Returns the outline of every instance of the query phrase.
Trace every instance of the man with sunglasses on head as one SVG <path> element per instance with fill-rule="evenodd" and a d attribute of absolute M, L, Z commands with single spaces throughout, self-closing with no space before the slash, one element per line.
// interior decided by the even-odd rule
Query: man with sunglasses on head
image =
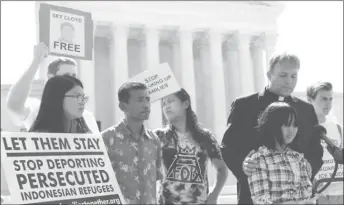
<path fill-rule="evenodd" d="M 7 107 L 11 116 L 16 124 L 20 125 L 24 125 L 27 130 L 29 129 L 36 118 L 39 108 L 40 104 L 40 100 L 30 97 L 29 96 L 34 77 L 40 65 L 48 55 L 48 48 L 44 43 L 40 43 L 34 47 L 34 57 L 31 65 L 11 88 L 8 95 L 7 103 Z M 50 63 L 48 66 L 48 78 L 58 75 L 70 75 L 76 77 L 77 75 L 77 65 L 75 61 L 71 59 L 67 58 L 58 58 Z M 88 126 L 93 134 L 100 134 L 95 118 L 91 112 L 84 110 L 83 116 Z M 88 100 L 88 96 L 74 96 L 78 101 Z"/>

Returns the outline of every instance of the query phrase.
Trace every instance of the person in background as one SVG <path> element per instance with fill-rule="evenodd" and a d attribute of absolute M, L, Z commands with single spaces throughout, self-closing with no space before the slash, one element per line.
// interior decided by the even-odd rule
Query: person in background
<path fill-rule="evenodd" d="M 216 204 L 219 195 L 226 181 L 228 174 L 227 168 L 222 158 L 220 147 L 212 133 L 198 124 L 197 117 L 191 107 L 190 95 L 183 89 L 179 91 L 162 98 L 162 103 L 163 113 L 168 122 L 168 126 L 162 129 L 158 129 L 154 131 L 158 136 L 162 144 L 163 161 L 163 165 L 166 176 L 162 183 L 162 192 L 160 198 L 161 204 Z M 209 192 L 208 175 L 208 162 L 211 161 L 217 172 L 217 177 L 216 184 L 213 190 Z"/>
<path fill-rule="evenodd" d="M 230 169 L 237 179 L 238 204 L 252 204 L 251 194 L 248 185 L 247 178 L 251 173 L 256 171 L 258 163 L 245 156 L 250 155 L 258 148 L 261 143 L 257 135 L 256 127 L 258 122 L 258 116 L 265 110 L 267 106 L 273 102 L 280 101 L 286 102 L 292 106 L 297 112 L 299 116 L 298 137 L 292 142 L 290 146 L 293 150 L 303 154 L 312 167 L 312 180 L 322 165 L 323 148 L 320 143 L 320 136 L 316 136 L 314 126 L 318 124 L 317 116 L 312 105 L 298 98 L 291 95 L 297 83 L 300 64 L 299 58 L 294 55 L 286 53 L 281 53 L 273 56 L 270 60 L 267 75 L 269 82 L 268 86 L 260 92 L 247 96 L 236 99 L 232 104 L 231 108 L 231 112 L 228 118 L 228 126 L 222 141 L 222 155 L 228 168 Z"/>
<path fill-rule="evenodd" d="M 31 65 L 11 88 L 9 92 L 7 102 L 6 104 L 10 114 L 14 122 L 19 125 L 24 125 L 27 130 L 29 130 L 37 116 L 41 101 L 35 98 L 29 97 L 30 92 L 34 77 L 40 65 L 48 55 L 48 49 L 44 43 L 40 43 L 34 47 L 34 57 Z M 77 65 L 75 61 L 71 59 L 67 58 L 57 58 L 48 65 L 48 78 L 55 76 L 65 75 L 65 74 L 76 77 L 77 75 Z M 86 110 L 83 112 L 83 116 L 88 126 L 94 135 L 100 133 L 95 119 L 92 113 Z"/>
<path fill-rule="evenodd" d="M 311 180 L 312 172 L 311 167 L 304 155 L 293 150 L 289 146 L 295 138 L 298 130 L 298 117 L 294 108 L 284 102 L 274 102 L 267 107 L 258 120 L 258 132 L 256 137 L 260 138 L 261 145 L 258 149 L 250 158 L 258 162 L 257 170 L 248 176 L 248 181 L 252 199 L 254 204 L 290 204 L 303 203 L 301 204 L 315 203 L 316 198 L 311 199 L 312 193 L 312 185 Z"/>
<path fill-rule="evenodd" d="M 308 101 L 312 104 L 314 108 L 320 125 L 321 125 L 325 128 L 327 132 L 326 136 L 332 141 L 334 145 L 338 147 L 343 148 L 343 142 L 342 129 L 340 125 L 335 122 L 332 118 L 328 117 L 329 112 L 331 111 L 333 98 L 333 85 L 329 82 L 324 82 L 320 81 L 312 84 L 307 88 L 307 97 Z M 343 181 L 339 182 L 333 182 L 319 195 L 318 202 L 320 204 L 343 204 Z M 324 152 L 323 159 L 324 163 L 317 175 L 315 177 L 316 181 L 323 178 L 330 178 L 333 172 L 335 164 L 333 157 L 327 148 L 327 144 L 326 144 L 323 139 L 321 143 L 324 148 Z M 339 165 L 337 172 L 337 177 L 343 178 L 343 165 Z"/>
<path fill-rule="evenodd" d="M 62 76 L 55 76 L 49 79 L 46 84 L 43 91 L 41 103 L 39 109 L 38 114 L 29 131 L 30 132 L 62 133 L 91 133 L 91 131 L 88 127 L 83 117 L 83 113 L 85 109 L 85 105 L 88 100 L 88 96 L 84 94 L 82 82 L 74 77 L 67 75 Z"/>
<path fill-rule="evenodd" d="M 124 112 L 125 116 L 117 125 L 108 128 L 101 133 L 114 171 L 115 171 L 119 186 L 127 204 L 157 204 L 156 196 L 157 188 L 162 180 L 163 174 L 161 163 L 161 148 L 159 138 L 152 132 L 144 127 L 143 122 L 149 118 L 150 110 L 150 99 L 147 86 L 145 84 L 137 82 L 127 82 L 120 87 L 118 93 L 119 105 L 120 109 Z"/>

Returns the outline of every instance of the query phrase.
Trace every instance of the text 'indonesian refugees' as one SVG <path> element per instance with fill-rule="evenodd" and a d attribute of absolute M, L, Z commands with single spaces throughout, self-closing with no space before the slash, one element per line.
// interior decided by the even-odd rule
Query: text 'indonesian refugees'
<path fill-rule="evenodd" d="M 23 132 L 17 133 L 1 132 L 1 155 L 6 177 L 8 184 L 11 196 L 11 203 L 18 204 L 24 204 L 43 203 L 56 204 L 60 203 L 65 204 L 93 203 L 100 202 L 104 204 L 123 204 L 123 199 L 103 141 L 100 135 L 88 134 L 70 134 L 48 133 L 27 133 Z"/>

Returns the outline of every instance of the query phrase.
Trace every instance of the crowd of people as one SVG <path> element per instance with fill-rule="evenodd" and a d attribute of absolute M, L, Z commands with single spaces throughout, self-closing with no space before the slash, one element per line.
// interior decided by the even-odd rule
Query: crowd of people
<path fill-rule="evenodd" d="M 295 55 L 285 53 L 276 55 L 270 59 L 267 75 L 270 83 L 260 92 L 238 98 L 232 103 L 227 127 L 221 143 L 217 141 L 213 133 L 198 122 L 196 113 L 192 109 L 190 96 L 186 90 L 182 89 L 161 99 L 165 127 L 149 130 L 144 125 L 144 121 L 149 119 L 150 111 L 150 98 L 147 86 L 139 82 L 125 82 L 118 91 L 119 106 L 125 117 L 117 124 L 100 132 L 93 114 L 84 108 L 89 98 L 84 92 L 82 83 L 77 77 L 77 64 L 73 59 L 59 58 L 48 65 L 48 80 L 45 85 L 40 101 L 30 99 L 29 95 L 32 83 L 39 66 L 48 55 L 48 48 L 41 42 L 35 48 L 33 63 L 8 93 L 7 107 L 14 121 L 23 125 L 31 132 L 66 133 L 90 133 L 102 135 L 114 171 L 121 191 L 127 204 L 216 204 L 228 176 L 228 168 L 237 179 L 238 204 L 316 204 L 343 203 L 343 183 L 334 183 L 326 189 L 323 195 L 313 195 L 312 188 L 314 181 L 318 179 L 324 161 L 332 157 L 319 133 L 315 132 L 314 126 L 320 124 L 326 128 L 328 137 L 335 141 L 338 147 L 343 147 L 342 127 L 326 117 L 331 109 L 333 94 L 331 82 L 319 82 L 310 86 L 307 90 L 308 103 L 292 95 L 298 79 L 298 73 L 301 68 L 299 58 Z M 208 166 L 209 162 L 216 168 L 216 181 L 212 190 L 208 182 Z"/>

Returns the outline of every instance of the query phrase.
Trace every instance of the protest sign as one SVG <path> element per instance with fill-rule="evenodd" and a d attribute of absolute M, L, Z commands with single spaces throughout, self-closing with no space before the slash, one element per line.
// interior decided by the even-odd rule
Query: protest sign
<path fill-rule="evenodd" d="M 321 140 L 321 144 L 323 147 L 324 151 L 322 161 L 323 159 L 323 164 L 321 168 L 315 176 L 316 181 L 317 180 L 325 179 L 329 179 L 331 178 L 335 168 L 335 161 L 332 155 L 328 152 L 327 147 L 327 143 L 323 140 Z M 342 194 L 343 192 L 343 187 L 342 189 L 343 183 L 341 182 L 332 182 L 329 188 L 325 190 L 330 189 L 331 193 L 334 194 Z M 335 177 L 336 178 L 343 178 L 343 164 L 339 164 L 338 167 Z M 332 139 L 332 143 L 339 147 L 340 146 L 340 142 Z M 320 184 L 318 190 L 322 188 L 322 187 L 326 185 L 326 182 Z"/>
<path fill-rule="evenodd" d="M 101 136 L 93 134 L 76 134 L 42 133 L 7 132 L 1 132 L 1 158 L 9 188 L 11 198 L 10 203 L 15 204 L 102 204 L 123 204 L 124 200 L 119 187 L 107 153 L 105 145 Z"/>
<path fill-rule="evenodd" d="M 86 60 L 92 60 L 93 44 L 93 22 L 91 13 L 68 8 L 41 3 L 39 5 L 39 15 L 38 19 L 39 23 L 39 38 L 40 42 L 44 42 L 49 48 L 49 54 L 54 55 L 75 58 Z"/>
<path fill-rule="evenodd" d="M 331 178 L 332 175 L 334 170 L 335 165 L 335 161 L 332 155 L 328 152 L 327 147 L 327 143 L 323 140 L 321 140 L 321 145 L 323 146 L 324 152 L 322 160 L 323 160 L 323 164 L 321 168 L 315 177 L 317 180 L 327 178 Z M 335 178 L 343 178 L 343 165 L 339 165 L 338 168 Z M 334 144 L 339 147 L 341 143 L 336 140 L 332 140 L 333 144 Z"/>
<path fill-rule="evenodd" d="M 149 91 L 150 99 L 151 97 L 151 102 L 154 102 L 172 93 L 176 92 L 181 89 L 180 88 L 176 79 L 173 74 L 173 73 L 168 64 L 169 63 L 165 63 L 158 65 L 156 68 L 142 72 L 130 79 L 130 81 L 135 81 L 139 82 L 144 83 L 147 85 Z"/>

